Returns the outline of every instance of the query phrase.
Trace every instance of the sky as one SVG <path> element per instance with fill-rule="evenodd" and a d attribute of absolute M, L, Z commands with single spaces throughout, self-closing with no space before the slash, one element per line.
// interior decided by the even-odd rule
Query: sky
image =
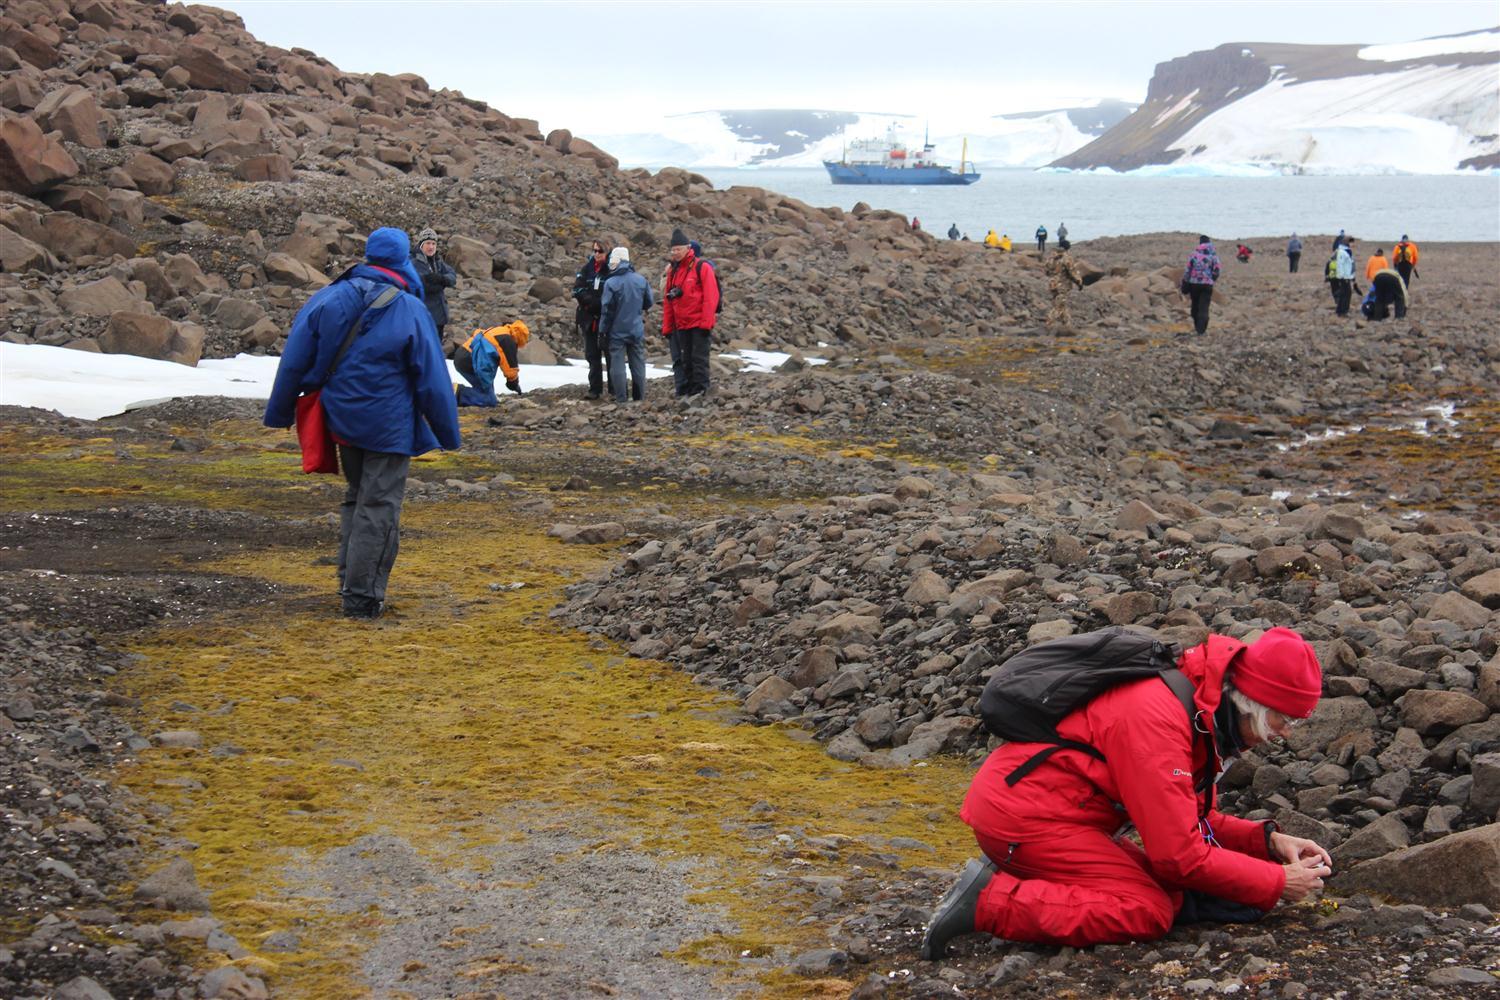
<path fill-rule="evenodd" d="M 1156 63 L 1228 42 L 1391 43 L 1494 27 L 1500 20 L 1495 0 L 1196 0 L 952 2 L 941 0 L 847 0 L 647 2 L 436 0 L 217 0 L 216 5 L 239 13 L 252 33 L 268 44 L 309 49 L 349 72 L 417 72 L 433 87 L 456 89 L 511 116 L 538 119 L 544 130 L 561 127 L 584 133 L 626 133 L 665 115 L 732 108 L 801 108 L 900 113 L 946 119 L 1072 106 L 1095 97 L 1141 100 Z"/>

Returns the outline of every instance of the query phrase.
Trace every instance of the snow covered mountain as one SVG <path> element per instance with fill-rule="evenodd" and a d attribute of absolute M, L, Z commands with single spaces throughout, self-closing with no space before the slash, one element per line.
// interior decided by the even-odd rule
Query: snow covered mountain
<path fill-rule="evenodd" d="M 718 110 L 668 116 L 648 130 L 614 134 L 582 133 L 584 137 L 618 158 L 623 166 L 723 167 L 727 166 L 818 167 L 824 159 L 838 159 L 847 141 L 884 136 L 893 123 L 908 146 L 920 145 L 925 132 L 936 147 L 939 160 L 957 165 L 967 139 L 968 159 L 980 166 L 1041 166 L 1083 146 L 1132 113 L 1135 105 L 1113 100 L 1100 100 L 1079 107 L 1001 115 L 973 120 L 939 120 L 898 113 L 792 109 Z"/>
<path fill-rule="evenodd" d="M 1236 169 L 1332 173 L 1439 172 L 1500 167 L 1500 32 L 1498 28 L 1401 44 L 1369 46 L 1231 43 L 1159 64 L 1149 86 L 1146 102 L 1103 136 L 1051 164 L 1062 168 L 1223 172 Z"/>

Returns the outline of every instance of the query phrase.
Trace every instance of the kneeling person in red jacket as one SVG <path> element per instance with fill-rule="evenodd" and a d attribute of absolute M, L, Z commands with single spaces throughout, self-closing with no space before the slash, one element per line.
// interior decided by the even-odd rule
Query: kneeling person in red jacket
<path fill-rule="evenodd" d="M 1176 666 L 1192 683 L 1197 714 L 1191 723 L 1181 701 L 1156 677 L 1123 683 L 1070 712 L 1057 726 L 1059 736 L 1100 750 L 1103 760 L 1067 747 L 1053 753 L 1019 781 L 1005 780 L 1048 744 L 1013 742 L 997 748 L 977 772 L 959 815 L 972 827 L 985 859 L 972 861 L 934 913 L 921 946 L 924 959 L 943 958 L 950 938 L 981 931 L 1013 941 L 1073 946 L 1159 939 L 1180 919 L 1256 919 L 1279 901 L 1296 902 L 1320 888 L 1332 869 L 1328 852 L 1310 840 L 1284 835 L 1274 825 L 1226 816 L 1214 808 L 1212 779 L 1223 761 L 1278 736 L 1312 713 L 1321 694 L 1321 671 L 1311 645 L 1290 629 L 1272 628 L 1251 644 L 1216 634 L 1182 654 Z M 1127 820 L 1139 831 L 1140 847 L 1120 834 Z"/>

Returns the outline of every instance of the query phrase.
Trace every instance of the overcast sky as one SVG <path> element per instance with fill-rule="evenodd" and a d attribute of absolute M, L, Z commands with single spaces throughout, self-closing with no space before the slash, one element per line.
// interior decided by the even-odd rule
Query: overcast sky
<path fill-rule="evenodd" d="M 664 2 L 494 2 L 447 0 L 217 0 L 216 5 L 239 13 L 252 33 L 269 44 L 310 49 L 349 72 L 416 72 L 432 86 L 457 89 L 510 115 L 538 119 L 543 127 L 605 134 L 630 131 L 662 115 L 722 108 L 810 108 L 904 113 L 942 119 L 1069 106 L 1099 96 L 1141 100 L 1156 63 L 1227 42 L 1388 43 L 1494 27 L 1500 19 L 1495 0 L 1421 0 L 1417 2 L 1290 0 L 971 2 L 799 0 Z"/>

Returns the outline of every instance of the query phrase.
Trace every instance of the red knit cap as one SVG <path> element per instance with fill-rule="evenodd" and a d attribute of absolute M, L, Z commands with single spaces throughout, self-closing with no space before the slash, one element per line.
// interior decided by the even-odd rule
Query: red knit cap
<path fill-rule="evenodd" d="M 1309 643 L 1290 629 L 1278 627 L 1269 630 L 1242 651 L 1231 666 L 1228 679 L 1247 697 L 1289 717 L 1306 718 L 1315 708 L 1322 691 L 1321 671 L 1315 652 Z"/>

